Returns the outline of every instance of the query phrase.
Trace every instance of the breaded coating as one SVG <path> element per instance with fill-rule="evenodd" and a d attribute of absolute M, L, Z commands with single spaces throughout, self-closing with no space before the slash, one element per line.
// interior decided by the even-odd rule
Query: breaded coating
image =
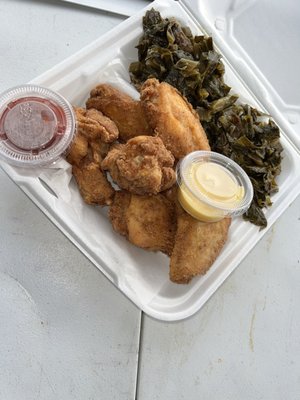
<path fill-rule="evenodd" d="M 160 251 L 170 256 L 174 243 L 174 239 L 176 228 L 176 216 L 175 209 L 172 204 L 167 198 L 160 194 L 152 196 L 140 196 L 129 193 L 125 191 L 120 191 L 115 194 L 114 200 L 109 212 L 109 216 L 114 229 L 119 233 L 123 235 L 133 244 L 147 250 Z"/>
<path fill-rule="evenodd" d="M 111 146 L 111 144 L 102 142 L 98 140 L 94 140 L 89 142 L 89 148 L 91 152 L 91 156 L 94 161 L 101 167 L 101 163 L 108 153 Z"/>
<path fill-rule="evenodd" d="M 110 143 L 118 138 L 118 130 L 115 124 L 100 112 L 94 109 L 88 110 L 74 106 L 77 122 L 77 133 L 67 156 L 67 160 L 72 166 L 72 173 L 78 185 L 82 197 L 87 204 L 106 205 L 110 205 L 115 191 L 112 186 L 108 181 L 106 175 L 101 168 L 101 163 L 109 151 Z"/>
<path fill-rule="evenodd" d="M 131 197 L 131 193 L 124 191 L 116 191 L 114 198 L 109 210 L 109 217 L 113 227 L 115 231 L 122 235 L 127 237 L 128 233 L 126 217 L 126 213 L 130 203 Z"/>
<path fill-rule="evenodd" d="M 201 124 L 197 113 L 186 99 L 180 93 L 177 89 L 165 82 L 160 83 L 156 78 L 150 78 L 143 83 L 141 90 L 141 104 L 148 122 L 151 127 L 154 131 L 162 140 L 168 150 L 170 150 L 176 159 L 180 159 L 189 153 L 198 150 L 210 150 L 209 143 L 205 132 Z"/>
<path fill-rule="evenodd" d="M 94 109 L 87 110 L 79 107 L 73 107 L 75 112 L 77 125 L 77 132 L 68 152 L 67 156 L 67 160 L 70 164 L 79 166 L 80 162 L 87 156 L 90 147 L 94 150 L 96 162 L 101 162 L 107 153 L 109 148 L 108 143 L 115 141 L 118 137 L 118 130 L 114 122 L 100 112 Z M 101 159 L 97 155 L 101 155 Z"/>
<path fill-rule="evenodd" d="M 69 163 L 73 165 L 79 165 L 83 159 L 87 156 L 89 147 L 87 138 L 81 134 L 77 133 L 71 145 L 66 158 Z"/>
<path fill-rule="evenodd" d="M 173 155 L 166 149 L 161 139 L 157 137 L 145 136 L 138 136 L 131 139 L 125 144 L 117 146 L 111 149 L 102 163 L 102 169 L 109 171 L 113 180 L 118 184 L 120 188 L 127 190 L 132 193 L 143 195 L 150 194 L 148 195 L 156 194 L 173 186 L 176 180 L 175 170 L 173 169 L 174 159 Z"/>
<path fill-rule="evenodd" d="M 195 275 L 204 275 L 212 265 L 221 251 L 227 239 L 228 232 L 231 222 L 231 218 L 225 218 L 219 221 L 210 223 L 202 222 L 195 219 L 183 210 L 179 214 L 177 220 L 177 229 L 174 246 L 170 260 L 170 280 L 176 283 L 188 283 Z"/>
<path fill-rule="evenodd" d="M 113 120 L 118 128 L 120 141 L 125 142 L 129 139 L 139 135 L 153 135 L 153 131 L 148 124 L 141 106 L 140 102 L 133 99 L 128 95 L 114 87 L 108 84 L 100 84 L 91 91 L 90 96 L 86 103 L 87 109 L 94 108 L 100 111 L 105 115 Z"/>
<path fill-rule="evenodd" d="M 107 180 L 105 175 L 97 163 L 92 161 L 90 162 L 84 162 L 79 165 L 81 166 L 73 165 L 72 170 L 74 176 L 77 183 L 82 197 L 87 204 L 106 205 L 110 205 L 115 192 L 111 185 Z"/>
<path fill-rule="evenodd" d="M 75 112 L 77 121 L 77 134 L 85 136 L 89 140 L 100 140 L 106 143 L 111 143 L 118 139 L 119 133 L 118 129 L 116 125 L 111 119 L 104 115 L 103 115 L 101 111 L 92 108 L 88 110 L 84 109 L 85 108 L 74 107 Z"/>

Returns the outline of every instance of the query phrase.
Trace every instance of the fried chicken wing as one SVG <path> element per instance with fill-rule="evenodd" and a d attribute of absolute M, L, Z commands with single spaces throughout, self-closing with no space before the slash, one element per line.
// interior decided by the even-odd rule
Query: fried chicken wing
<path fill-rule="evenodd" d="M 119 133 L 118 129 L 114 121 L 102 114 L 102 112 L 98 110 L 92 108 L 87 110 L 83 108 L 78 107 L 74 107 L 75 112 L 77 121 L 77 133 L 87 138 L 87 140 L 100 140 L 106 143 L 111 143 L 118 139 Z"/>
<path fill-rule="evenodd" d="M 131 139 L 125 144 L 118 145 L 110 150 L 108 154 L 101 164 L 103 169 L 109 171 L 114 181 L 118 184 L 120 188 L 130 191 L 132 193 L 143 195 L 148 194 L 156 194 L 173 186 L 176 180 L 176 176 L 173 167 L 174 161 L 174 157 L 165 147 L 160 138 L 148 136 L 138 136 Z"/>
<path fill-rule="evenodd" d="M 107 153 L 109 148 L 108 143 L 115 141 L 118 137 L 118 129 L 114 122 L 100 112 L 94 109 L 87 110 L 79 107 L 74 107 L 77 124 L 77 132 L 74 140 L 69 150 L 67 157 L 67 161 L 71 164 L 75 164 L 78 166 L 83 159 L 87 156 L 90 146 L 93 150 L 95 155 L 95 161 L 100 163 Z"/>
<path fill-rule="evenodd" d="M 111 144 L 102 142 L 98 140 L 94 140 L 89 142 L 89 147 L 91 152 L 91 156 L 95 163 L 96 162 L 101 168 L 101 164 L 104 159 L 107 155 L 111 147 Z"/>
<path fill-rule="evenodd" d="M 133 99 L 128 95 L 114 87 L 108 84 L 100 84 L 91 91 L 89 99 L 87 101 L 86 106 L 88 109 L 95 108 L 114 121 L 118 128 L 121 142 L 124 142 L 133 137 L 140 135 L 153 135 L 153 131 L 148 124 L 146 119 L 140 102 Z"/>
<path fill-rule="evenodd" d="M 87 204 L 106 205 L 111 204 L 114 194 L 114 190 L 108 181 L 105 175 L 97 163 L 92 161 L 90 162 L 84 162 L 79 165 L 81 166 L 73 165 L 72 172 L 78 185 L 81 195 L 84 200 Z"/>
<path fill-rule="evenodd" d="M 77 122 L 77 133 L 67 156 L 67 161 L 72 164 L 72 172 L 77 184 L 82 197 L 87 204 L 107 205 L 111 204 L 113 195 L 115 191 L 107 179 L 106 175 L 101 168 L 101 163 L 108 152 L 111 142 L 118 138 L 118 130 L 115 124 L 100 112 L 94 109 L 88 110 L 74 106 Z"/>
<path fill-rule="evenodd" d="M 67 160 L 70 164 L 75 165 L 73 164 L 79 165 L 82 160 L 87 156 L 88 152 L 89 144 L 88 146 L 88 141 L 84 135 L 78 133 L 72 143 L 67 155 Z"/>
<path fill-rule="evenodd" d="M 210 150 L 209 143 L 205 132 L 200 122 L 198 115 L 186 99 L 181 95 L 179 91 L 167 83 L 164 82 L 160 83 L 156 78 L 151 78 L 146 80 L 141 89 L 141 103 L 146 117 L 149 124 L 156 134 L 161 138 L 168 150 L 170 150 L 176 159 L 180 159 L 192 151 L 201 150 Z"/>
<path fill-rule="evenodd" d="M 200 222 L 192 217 L 182 209 L 178 212 L 177 223 L 177 229 L 174 246 L 170 260 L 170 280 L 176 283 L 188 283 L 195 275 L 204 275 L 212 265 L 221 251 L 227 239 L 228 232 L 231 222 L 231 218 L 225 218 L 219 221 L 211 223 Z"/>
<path fill-rule="evenodd" d="M 131 195 L 129 192 L 121 190 L 123 191 L 116 191 L 114 198 L 109 210 L 109 218 L 115 231 L 120 234 L 127 237 L 128 235 L 128 230 L 127 226 L 126 213 L 130 204 L 131 199 Z"/>
<path fill-rule="evenodd" d="M 166 197 L 161 194 L 150 196 L 138 196 L 125 191 L 118 191 L 115 195 L 114 199 L 109 211 L 109 217 L 115 230 L 126 237 L 132 244 L 147 250 L 160 251 L 170 256 L 173 247 L 176 228 L 176 219 L 175 210 L 172 204 Z"/>

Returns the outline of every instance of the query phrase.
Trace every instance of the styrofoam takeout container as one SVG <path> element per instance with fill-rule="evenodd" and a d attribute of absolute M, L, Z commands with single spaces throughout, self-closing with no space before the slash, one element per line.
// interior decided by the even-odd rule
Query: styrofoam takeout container
<path fill-rule="evenodd" d="M 189 285 L 178 285 L 170 282 L 168 276 L 168 258 L 162 254 L 147 252 L 132 245 L 113 231 L 105 208 L 89 206 L 83 203 L 71 175 L 69 163 L 62 159 L 49 168 L 26 170 L 1 163 L 2 167 L 6 172 L 49 218 L 124 294 L 149 315 L 162 320 L 179 320 L 194 314 L 218 288 L 300 192 L 300 143 L 295 133 L 300 109 L 293 103 L 295 86 L 289 89 L 292 97 L 283 97 L 276 80 L 273 86 L 264 73 L 268 68 L 260 68 L 260 56 L 252 57 L 251 29 L 256 29 L 251 18 L 254 12 L 258 26 L 264 17 L 263 10 L 255 14 L 255 8 L 261 8 L 267 1 L 225 1 L 221 3 L 215 0 L 198 2 L 192 1 L 157 0 L 148 5 L 160 11 L 163 17 L 175 17 L 182 23 L 189 26 L 195 34 L 207 33 L 213 36 L 216 47 L 224 56 L 223 60 L 226 68 L 226 81 L 243 100 L 256 107 L 270 113 L 282 131 L 281 142 L 284 148 L 281 174 L 278 179 L 280 191 L 272 197 L 273 206 L 267 210 L 268 229 L 262 230 L 239 217 L 234 220 L 230 229 L 229 238 L 221 254 L 206 275 L 194 279 Z M 138 94 L 130 83 L 128 71 L 129 64 L 137 59 L 136 45 L 142 33 L 142 16 L 146 13 L 144 9 L 60 64 L 37 78 L 32 82 L 59 92 L 74 105 L 84 105 L 91 89 L 100 82 L 107 82 L 117 86 L 138 98 Z M 273 28 L 274 40 L 280 43 L 282 33 Z M 246 46 L 245 31 L 248 36 L 250 47 Z"/>

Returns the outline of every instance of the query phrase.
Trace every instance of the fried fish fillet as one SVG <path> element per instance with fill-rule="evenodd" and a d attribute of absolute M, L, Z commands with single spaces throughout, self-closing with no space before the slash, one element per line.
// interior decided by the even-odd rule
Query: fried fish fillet
<path fill-rule="evenodd" d="M 109 217 L 112 223 L 114 230 L 123 235 L 133 244 L 147 250 L 160 251 L 170 256 L 174 243 L 174 239 L 176 228 L 176 214 L 172 203 L 166 197 L 161 194 L 150 196 L 138 196 L 125 191 L 116 191 L 114 199 L 109 211 Z"/>
<path fill-rule="evenodd" d="M 177 229 L 174 246 L 170 260 L 170 280 L 176 283 L 188 283 L 195 275 L 204 275 L 212 265 L 221 251 L 227 239 L 229 229 L 231 222 L 231 218 L 225 218 L 219 221 L 210 223 L 200 222 L 181 209 L 178 213 L 177 222 Z"/>
<path fill-rule="evenodd" d="M 113 180 L 118 184 L 120 188 L 130 191 L 132 193 L 143 195 L 148 194 L 156 194 L 173 186 L 176 180 L 175 170 L 173 169 L 174 159 L 173 155 L 167 150 L 159 137 L 143 136 L 138 136 L 131 139 L 125 144 L 117 146 L 111 149 L 106 157 L 101 164 L 103 169 L 109 171 Z"/>
<path fill-rule="evenodd" d="M 177 89 L 165 82 L 160 83 L 156 78 L 150 78 L 144 82 L 140 92 L 142 108 L 149 124 L 156 134 L 161 138 L 168 150 L 170 150 L 176 159 L 180 159 L 189 153 L 198 150 L 210 150 L 209 143 L 205 132 L 201 124 L 197 113 L 190 104 L 180 93 Z"/>
<path fill-rule="evenodd" d="M 95 108 L 114 121 L 118 128 L 120 137 L 120 141 L 124 142 L 133 137 L 140 135 L 153 135 L 153 131 L 150 127 L 146 119 L 140 102 L 135 100 L 128 95 L 114 87 L 108 84 L 100 84 L 91 91 L 90 96 L 86 103 L 87 109 Z"/>

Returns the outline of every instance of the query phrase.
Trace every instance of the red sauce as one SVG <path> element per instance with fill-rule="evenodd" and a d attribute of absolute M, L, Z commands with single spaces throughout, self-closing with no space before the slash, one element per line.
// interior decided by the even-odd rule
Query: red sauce
<path fill-rule="evenodd" d="M 10 146 L 19 150 L 30 151 L 36 155 L 39 151 L 47 149 L 57 144 L 66 131 L 66 116 L 62 107 L 49 100 L 40 97 L 32 96 L 28 96 L 9 102 L 4 111 L 0 117 L 0 140 L 4 140 L 8 142 Z"/>

